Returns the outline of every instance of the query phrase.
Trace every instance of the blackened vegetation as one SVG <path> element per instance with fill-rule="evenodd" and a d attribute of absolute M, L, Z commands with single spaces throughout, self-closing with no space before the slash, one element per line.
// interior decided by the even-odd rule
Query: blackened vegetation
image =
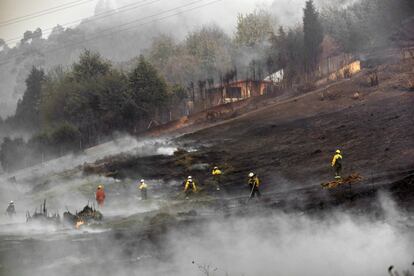
<path fill-rule="evenodd" d="M 216 152 L 212 151 L 206 152 L 189 152 L 183 149 L 178 149 L 173 156 L 168 156 L 160 155 L 145 157 L 123 154 L 106 159 L 99 160 L 92 164 L 85 164 L 83 167 L 83 173 L 87 175 L 94 174 L 120 179 L 131 178 L 138 178 L 161 179 L 168 181 L 176 180 L 181 181 L 185 179 L 189 174 L 195 177 L 198 181 L 202 183 L 210 177 L 210 170 L 213 168 L 216 161 L 220 160 L 220 156 L 225 154 L 225 152 Z M 227 164 L 222 164 L 222 168 L 230 172 L 232 168 Z"/>
<path fill-rule="evenodd" d="M 45 73 L 40 67 L 45 61 L 50 44 L 66 44 L 71 40 L 85 35 L 84 30 L 56 28 L 49 39 L 42 39 L 40 30 L 26 32 L 21 44 L 10 50 L 3 40 L 0 45 L 7 50 L 0 53 L 5 58 L 18 54 L 24 55 L 15 65 L 22 83 L 26 75 L 26 87 L 19 82 L 19 90 L 23 95 L 17 106 L 16 115 L 0 122 L 0 129 L 21 129 L 34 135 L 29 141 L 7 138 L 0 152 L 0 160 L 4 169 L 10 171 L 29 166 L 71 152 L 76 152 L 110 139 L 113 132 L 120 131 L 136 134 L 144 131 L 155 122 L 161 124 L 207 107 L 208 91 L 217 84 L 222 86 L 237 80 L 261 80 L 279 70 L 284 69 L 284 77 L 279 86 L 285 88 L 297 88 L 299 92 L 308 92 L 314 88 L 313 84 L 324 46 L 331 45 L 331 54 L 348 53 L 354 54 L 388 46 L 393 42 L 400 47 L 408 47 L 412 41 L 411 30 L 414 7 L 411 0 L 362 0 L 345 8 L 337 7 L 326 8 L 316 7 L 312 1 L 306 2 L 302 24 L 292 28 L 277 26 L 271 12 L 260 10 L 238 17 L 234 39 L 215 26 L 205 26 L 190 33 L 185 40 L 178 43 L 172 38 L 165 35 L 155 38 L 145 55 L 122 64 L 122 71 L 96 53 L 86 50 L 81 55 L 79 60 L 68 70 L 58 67 Z M 370 86 L 377 86 L 379 78 L 373 77 Z M 410 79 L 410 89 L 414 89 L 414 81 Z M 209 117 L 213 122 L 217 119 L 217 115 Z M 10 75 L 4 69 L 5 77 Z"/>
<path fill-rule="evenodd" d="M 49 214 L 46 207 L 46 198 L 43 203 L 40 207 L 40 211 L 38 213 L 37 208 L 33 214 L 30 214 L 29 210 L 26 214 L 26 220 L 28 223 L 32 222 L 36 222 L 44 224 L 52 224 L 56 225 L 60 223 L 60 217 L 58 213 L 53 214 Z"/>
<path fill-rule="evenodd" d="M 82 211 L 73 214 L 69 211 L 64 212 L 63 216 L 64 222 L 69 224 L 70 225 L 75 226 L 77 222 L 82 222 L 87 224 L 96 221 L 100 221 L 104 218 L 103 217 L 102 213 L 98 211 L 94 208 L 90 206 L 89 205 L 89 204 L 84 207 Z"/>

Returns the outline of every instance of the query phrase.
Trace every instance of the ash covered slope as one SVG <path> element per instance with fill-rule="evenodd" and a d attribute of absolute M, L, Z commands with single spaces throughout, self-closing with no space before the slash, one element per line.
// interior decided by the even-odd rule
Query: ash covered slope
<path fill-rule="evenodd" d="M 225 164 L 230 169 L 228 182 L 240 182 L 250 170 L 257 171 L 264 179 L 264 190 L 287 188 L 284 183 L 289 183 L 289 187 L 293 185 L 314 185 L 331 178 L 330 163 L 333 152 L 338 148 L 342 149 L 344 154 L 344 173 L 349 174 L 354 170 L 369 178 L 374 175 L 377 180 L 391 181 L 392 177 L 402 177 L 414 168 L 414 94 L 408 87 L 408 80 L 412 75 L 413 61 L 404 63 L 396 62 L 379 66 L 378 71 L 380 82 L 379 87 L 369 87 L 367 79 L 369 73 L 366 69 L 353 78 L 309 93 L 247 114 L 227 122 L 185 136 L 184 141 L 198 145 L 208 145 L 202 151 L 219 156 L 218 163 Z"/>
<path fill-rule="evenodd" d="M 35 236 L 30 232 L 12 236 L 0 234 L 0 275 L 206 275 L 197 269 L 197 264 L 212 264 L 219 269 L 215 275 L 276 275 L 282 271 L 288 275 L 378 275 L 386 273 L 386 269 L 391 263 L 400 270 L 409 266 L 413 257 L 412 215 L 399 210 L 398 205 L 385 196 L 370 196 L 347 202 L 337 209 L 325 211 L 317 206 L 314 216 L 301 212 L 280 212 L 275 202 L 287 195 L 274 193 L 273 201 L 253 201 L 245 208 L 246 190 L 243 196 L 244 205 L 224 204 L 232 198 L 173 201 L 168 194 L 177 193 L 170 183 L 164 183 L 151 193 L 158 196 L 163 190 L 160 207 L 152 213 L 142 213 L 146 205 L 134 199 L 135 183 L 118 183 L 107 179 L 108 204 L 104 213 L 106 220 L 103 225 L 105 231 L 86 233 L 47 233 Z M 180 138 L 183 142 L 202 146 L 199 151 L 185 153 L 192 155 L 187 164 L 192 165 L 197 161 L 227 163 L 225 173 L 230 178 L 225 188 L 232 193 L 243 184 L 246 172 L 253 168 L 265 177 L 266 190 L 281 188 L 281 177 L 291 180 L 291 185 L 307 183 L 315 184 L 316 180 L 331 177 L 328 167 L 332 151 L 340 144 L 346 158 L 345 168 L 350 164 L 364 174 L 375 168 L 375 173 L 386 173 L 390 170 L 412 168 L 413 146 L 413 95 L 405 86 L 405 72 L 412 70 L 412 63 L 406 66 L 392 65 L 379 70 L 380 88 L 365 87 L 365 72 L 351 80 L 331 85 L 328 91 L 322 90 L 251 112 L 243 116 Z M 176 156 L 133 157 L 132 161 L 121 155 L 113 157 L 115 163 L 107 162 L 109 168 L 119 165 L 120 173 L 135 179 L 141 174 L 177 178 L 186 174 Z M 84 190 L 91 194 L 95 185 L 74 180 L 54 185 L 57 189 L 69 189 L 71 196 L 63 198 L 62 202 L 76 202 L 72 197 Z M 401 197 L 395 197 L 411 206 L 413 195 L 411 185 Z M 81 175 L 82 181 L 95 183 L 104 179 Z M 290 191 L 299 201 L 307 198 Z M 357 88 L 360 98 L 352 99 Z M 370 262 L 360 262 L 369 255 Z M 209 174 L 207 169 L 199 174 Z"/>

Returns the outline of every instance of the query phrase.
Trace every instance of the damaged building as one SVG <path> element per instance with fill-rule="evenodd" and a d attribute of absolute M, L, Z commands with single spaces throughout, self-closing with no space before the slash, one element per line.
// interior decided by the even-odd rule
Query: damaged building
<path fill-rule="evenodd" d="M 219 105 L 238 101 L 252 97 L 260 96 L 277 92 L 279 88 L 274 82 L 266 80 L 239 80 L 223 84 L 207 89 L 206 93 L 206 97 L 208 101 L 208 106 L 215 106 Z"/>

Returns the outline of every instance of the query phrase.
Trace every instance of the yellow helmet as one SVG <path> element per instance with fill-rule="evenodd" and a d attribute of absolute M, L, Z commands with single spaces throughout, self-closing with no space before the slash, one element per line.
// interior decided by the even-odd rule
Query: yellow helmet
<path fill-rule="evenodd" d="M 337 154 L 341 154 L 341 152 L 338 148 L 336 151 Z"/>
<path fill-rule="evenodd" d="M 98 185 L 98 189 L 102 189 L 104 187 L 102 185 Z"/>

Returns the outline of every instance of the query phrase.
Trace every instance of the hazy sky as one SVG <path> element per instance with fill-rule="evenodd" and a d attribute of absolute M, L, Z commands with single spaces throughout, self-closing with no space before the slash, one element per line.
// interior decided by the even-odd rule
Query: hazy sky
<path fill-rule="evenodd" d="M 80 0 L 72 7 L 55 12 L 45 11 L 47 14 L 34 18 L 11 24 L 4 25 L 4 21 L 43 11 L 49 9 L 66 4 L 75 2 L 77 0 L 0 0 L 0 38 L 7 40 L 19 37 L 27 30 L 33 30 L 39 27 L 44 30 L 48 28 L 52 28 L 58 24 L 62 24 L 91 16 L 93 13 L 98 0 Z M 244 13 L 252 11 L 256 7 L 263 4 L 271 4 L 274 0 L 222 0 L 208 8 L 208 14 L 203 14 L 202 18 L 207 18 L 211 17 L 210 21 L 219 21 L 218 23 L 234 22 L 238 13 Z M 225 9 L 228 14 L 228 18 L 215 18 L 211 11 L 213 7 L 216 9 Z M 170 0 L 162 0 L 171 4 L 171 2 L 177 2 L 178 7 L 182 1 Z M 142 0 L 131 0 L 130 2 L 142 2 Z M 14 45 L 16 41 L 8 42 L 9 45 Z M 110 0 L 116 4 L 117 0 Z M 161 10 L 163 5 L 159 4 Z M 191 0 L 185 2 L 193 2 Z M 204 1 L 209 3 L 209 0 Z"/>
<path fill-rule="evenodd" d="M 161 0 L 157 1 L 151 0 L 0 0 L 0 38 L 3 38 L 10 45 L 14 45 L 22 36 L 26 30 L 35 30 L 38 26 L 43 30 L 44 37 L 47 37 L 50 31 L 46 30 L 52 28 L 59 24 L 69 27 L 75 26 L 80 20 L 92 16 L 98 1 L 109 1 L 113 7 L 121 7 L 127 4 L 142 3 L 145 5 L 153 6 L 161 12 L 167 9 L 179 7 L 184 4 L 192 3 L 196 0 Z M 198 19 L 196 24 L 216 23 L 226 31 L 233 32 L 236 22 L 236 18 L 239 13 L 247 13 L 252 11 L 256 8 L 263 8 L 272 12 L 280 24 L 285 25 L 293 25 L 299 23 L 303 14 L 303 9 L 306 0 L 218 0 L 218 2 L 208 6 L 189 12 Z M 317 8 L 327 5 L 345 5 L 354 2 L 358 0 L 314 0 Z M 5 21 L 44 11 L 44 14 L 27 20 L 19 20 L 19 22 L 13 24 L 9 24 Z M 68 8 L 62 7 L 53 12 L 49 10 L 63 5 L 68 5 Z M 202 0 L 198 5 L 208 3 L 214 0 Z M 64 24 L 73 21 L 77 22 L 69 25 Z M 120 12 L 118 16 L 125 16 L 125 13 Z"/>
<path fill-rule="evenodd" d="M 4 21 L 12 19 L 48 9 L 65 4 L 74 2 L 76 0 L 0 0 L 0 37 L 6 40 L 20 36 L 27 30 L 33 30 L 38 27 L 44 29 L 53 27 L 60 23 L 60 24 L 86 17 L 92 15 L 96 4 L 97 0 L 83 1 L 79 5 L 52 13 L 50 13 L 34 18 L 16 23 L 15 24 L 3 25 Z"/>

